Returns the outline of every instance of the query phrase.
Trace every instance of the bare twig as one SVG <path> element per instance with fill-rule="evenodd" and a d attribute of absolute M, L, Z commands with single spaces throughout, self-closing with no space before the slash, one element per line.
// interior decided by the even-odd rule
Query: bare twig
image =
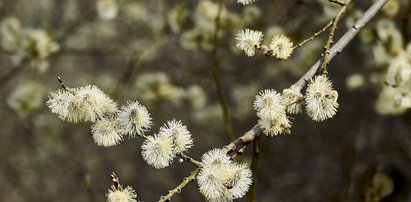
<path fill-rule="evenodd" d="M 189 176 L 184 178 L 183 182 L 180 183 L 177 187 L 172 190 L 170 190 L 166 196 L 161 196 L 159 202 L 166 202 L 170 201 L 172 196 L 181 192 L 182 188 L 184 188 L 189 182 L 194 181 L 200 170 L 200 168 L 195 169 L 197 170 L 192 171 L 190 175 Z"/>
<path fill-rule="evenodd" d="M 347 3 L 348 5 L 348 3 L 342 0 L 329 0 L 329 2 L 334 3 L 335 3 L 341 6 L 345 6 Z"/>
<path fill-rule="evenodd" d="M 202 164 L 202 163 L 185 154 L 183 153 L 178 153 L 177 156 L 179 156 L 182 160 L 184 162 L 188 162 L 196 166 L 196 167 L 200 167 Z"/>
<path fill-rule="evenodd" d="M 63 79 L 59 76 L 57 76 L 57 78 L 59 82 L 60 83 L 62 88 L 67 91 L 70 91 L 67 89 L 69 89 L 64 83 L 62 80 Z"/>
<path fill-rule="evenodd" d="M 318 36 L 324 32 L 330 27 L 331 27 L 332 23 L 332 21 L 331 21 L 327 24 L 320 30 L 315 33 L 310 37 L 306 39 L 300 43 L 293 47 L 293 49 L 294 49 L 298 48 L 302 46 L 308 42 L 314 40 L 314 38 Z"/>
<path fill-rule="evenodd" d="M 335 32 L 337 28 L 338 23 L 341 17 L 345 12 L 347 8 L 351 1 L 352 0 L 346 0 L 345 4 L 343 6 L 336 16 L 334 18 L 332 21 L 332 25 L 331 30 L 329 34 L 329 36 L 325 46 L 324 47 L 324 57 L 323 61 L 322 66 L 323 73 L 328 74 L 327 69 L 329 62 L 330 48 L 333 43 L 333 39 Z"/>
<path fill-rule="evenodd" d="M 71 93 L 73 95 L 75 94 L 73 90 L 71 88 L 64 84 L 62 78 L 59 76 L 57 76 L 57 78 L 62 88 L 67 92 Z"/>
<path fill-rule="evenodd" d="M 229 114 L 228 109 L 223 93 L 221 82 L 221 69 L 220 62 L 218 56 L 218 48 L 219 46 L 218 35 L 220 31 L 220 20 L 223 4 L 223 0 L 219 0 L 218 5 L 218 9 L 217 14 L 215 20 L 215 27 L 213 39 L 213 45 L 212 54 L 214 66 L 213 71 L 213 75 L 216 91 L 220 105 L 222 110 L 225 128 L 227 134 L 230 141 L 233 141 L 235 138 L 232 125 Z"/>
<path fill-rule="evenodd" d="M 251 168 L 253 178 L 252 179 L 253 181 L 250 188 L 248 195 L 248 201 L 251 202 L 255 201 L 255 189 L 257 181 L 257 171 L 259 158 L 260 146 L 260 137 L 258 136 L 257 135 L 253 143 L 253 155 L 252 159 Z"/>

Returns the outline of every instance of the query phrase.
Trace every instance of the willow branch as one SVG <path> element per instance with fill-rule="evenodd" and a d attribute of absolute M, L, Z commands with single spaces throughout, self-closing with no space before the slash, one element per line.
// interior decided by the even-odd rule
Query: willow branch
<path fill-rule="evenodd" d="M 182 188 L 184 188 L 189 182 L 194 180 L 196 177 L 201 168 L 202 164 L 202 163 L 185 154 L 181 152 L 181 153 L 176 154 L 181 158 L 182 161 L 180 162 L 187 162 L 192 164 L 196 166 L 197 168 L 196 170 L 192 171 L 192 172 L 189 177 L 184 178 L 183 182 L 180 183 L 177 187 L 172 190 L 170 190 L 166 196 L 161 196 L 159 202 L 163 202 L 170 201 L 172 196 L 176 194 L 181 192 Z"/>
<path fill-rule="evenodd" d="M 248 201 L 251 202 L 255 201 L 255 189 L 257 181 L 257 171 L 259 158 L 260 148 L 260 139 L 257 135 L 253 143 L 253 154 L 251 166 L 251 170 L 253 178 L 252 179 L 252 183 L 250 189 L 248 193 Z"/>
<path fill-rule="evenodd" d="M 193 171 L 189 177 L 185 178 L 183 182 L 178 185 L 177 187 L 172 190 L 170 190 L 166 196 L 161 197 L 159 202 L 163 202 L 170 201 L 172 196 L 176 194 L 181 192 L 181 189 L 185 187 L 188 183 L 189 182 L 195 179 L 197 175 L 201 168 L 201 162 L 196 161 L 190 157 L 182 153 L 179 153 L 178 156 L 180 157 L 184 160 L 193 164 L 197 166 L 197 169 Z M 232 142 L 228 145 L 223 148 L 227 153 L 230 153 L 237 150 L 235 149 L 241 145 L 243 145 L 244 149 L 248 144 L 253 142 L 255 139 L 260 133 L 260 128 L 257 123 L 250 131 L 249 131 L 242 136 Z"/>
<path fill-rule="evenodd" d="M 251 143 L 255 140 L 256 136 L 260 135 L 261 131 L 259 126 L 257 123 L 253 128 L 240 137 L 235 140 L 229 144 L 223 147 L 223 148 L 228 154 L 231 153 L 236 152 L 238 147 L 242 146 L 246 146 Z"/>
<path fill-rule="evenodd" d="M 228 109 L 223 93 L 221 81 L 221 70 L 220 61 L 218 57 L 218 50 L 219 44 L 218 37 L 220 30 L 220 19 L 222 11 L 223 5 L 223 0 L 219 0 L 219 2 L 217 14 L 215 20 L 215 27 L 213 39 L 213 45 L 212 54 L 214 66 L 213 71 L 213 77 L 218 98 L 220 106 L 222 110 L 225 129 L 227 134 L 230 141 L 234 140 L 235 138 L 231 121 L 229 115 Z"/>
<path fill-rule="evenodd" d="M 327 69 L 329 62 L 329 58 L 330 52 L 329 50 L 331 46 L 333 43 L 333 39 L 335 32 L 337 28 L 338 23 L 341 17 L 345 12 L 347 8 L 351 1 L 352 0 L 346 0 L 346 1 L 342 8 L 334 18 L 332 21 L 332 26 L 329 35 L 328 39 L 325 46 L 324 47 L 324 57 L 323 61 L 322 66 L 323 73 L 327 74 Z"/>
<path fill-rule="evenodd" d="M 184 188 L 189 182 L 194 181 L 200 170 L 200 168 L 195 169 L 197 170 L 192 171 L 190 175 L 188 177 L 184 178 L 183 182 L 180 183 L 177 187 L 172 190 L 170 190 L 166 196 L 161 196 L 159 202 L 166 202 L 171 201 L 171 198 L 172 196 L 181 192 L 182 188 Z"/>
<path fill-rule="evenodd" d="M 371 20 L 384 5 L 388 0 L 378 0 L 366 11 L 360 19 L 356 21 L 356 22 L 338 41 L 329 51 L 328 60 L 330 61 L 339 53 L 343 50 L 346 46 L 363 27 Z M 302 88 L 306 85 L 307 81 L 311 79 L 318 71 L 321 66 L 323 59 L 321 58 L 297 81 L 294 85 Z"/>
<path fill-rule="evenodd" d="M 349 3 L 342 1 L 344 0 L 329 0 L 329 2 L 339 4 L 337 5 L 344 6 L 348 4 Z"/>
<path fill-rule="evenodd" d="M 185 154 L 183 153 L 178 153 L 177 156 L 178 156 L 182 159 L 183 163 L 184 161 L 192 164 L 196 166 L 197 167 L 201 167 L 202 163 Z"/>
<path fill-rule="evenodd" d="M 384 5 L 388 0 L 378 0 L 365 12 L 361 18 L 357 20 L 355 24 L 347 31 L 329 51 L 329 60 L 331 60 L 346 47 L 346 46 L 363 27 L 371 20 Z M 257 123 L 254 127 L 243 135 L 227 145 L 224 148 L 227 153 L 232 153 L 237 151 L 237 149 L 248 145 L 255 140 L 256 136 L 259 136 L 262 132 Z M 294 85 L 302 88 L 306 85 L 307 81 L 313 77 L 317 72 L 321 66 L 322 59 L 320 59 L 297 81 Z"/>
<path fill-rule="evenodd" d="M 311 36 L 312 37 L 307 38 L 300 43 L 293 47 L 293 49 L 294 49 L 298 48 L 302 46 L 308 42 L 313 40 L 318 36 L 324 32 L 330 27 L 331 27 L 332 23 L 332 21 L 331 21 L 322 28 Z"/>
<path fill-rule="evenodd" d="M 359 31 L 360 29 L 364 27 L 366 23 L 370 21 L 383 6 L 388 0 L 379 0 L 373 4 L 364 14 L 340 39 L 330 50 L 329 56 L 329 60 L 332 60 L 337 53 L 340 53 Z M 257 123 L 253 128 L 238 138 L 222 148 L 228 153 L 226 154 L 235 153 L 238 151 L 237 148 L 243 149 L 256 140 L 261 133 L 261 129 Z M 180 193 L 182 188 L 186 186 L 189 182 L 194 180 L 199 172 L 201 167 L 201 166 L 195 170 L 181 183 L 174 189 L 169 191 L 167 195 L 161 197 L 159 202 L 163 202 L 170 201 L 172 196 L 176 194 L 176 193 Z M 306 84 L 307 80 L 313 77 L 321 66 L 320 65 L 322 60 L 320 59 L 294 84 L 303 88 Z"/>

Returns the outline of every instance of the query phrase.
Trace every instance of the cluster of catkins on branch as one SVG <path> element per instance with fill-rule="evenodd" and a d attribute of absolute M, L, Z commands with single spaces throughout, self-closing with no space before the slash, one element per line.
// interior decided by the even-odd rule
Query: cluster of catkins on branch
<path fill-rule="evenodd" d="M 257 96 L 254 105 L 256 111 L 259 118 L 258 124 L 266 135 L 272 136 L 285 133 L 290 133 L 291 124 L 286 113 L 293 114 L 298 114 L 302 112 L 302 106 L 304 102 L 306 105 L 305 109 L 309 117 L 316 121 L 322 121 L 333 117 L 336 113 L 339 106 L 337 102 L 338 94 L 333 88 L 332 83 L 327 76 L 327 72 L 324 67 L 322 74 L 309 79 L 305 97 L 301 92 L 304 85 L 298 84 L 292 85 L 281 93 L 274 90 L 263 90 Z M 238 32 L 236 36 L 236 45 L 240 50 L 244 51 L 247 56 L 254 56 L 255 52 L 259 50 L 268 56 L 272 56 L 278 59 L 288 59 L 296 47 L 297 49 L 301 44 L 297 46 L 293 46 L 293 42 L 287 37 L 283 35 L 277 35 L 272 38 L 269 45 L 265 45 L 261 44 L 264 34 L 260 31 L 246 29 Z M 255 2 L 255 0 L 238 0 L 237 2 L 245 5 L 250 4 Z"/>
<path fill-rule="evenodd" d="M 143 159 L 150 165 L 158 169 L 166 167 L 172 163 L 174 158 L 193 146 L 193 140 L 190 133 L 187 128 L 181 121 L 173 120 L 169 121 L 161 127 L 159 132 L 152 136 L 147 136 L 143 134 L 150 129 L 152 123 L 152 119 L 147 109 L 137 101 L 130 101 L 125 105 L 119 108 L 115 102 L 108 97 L 105 93 L 95 86 L 86 86 L 74 88 L 69 88 L 62 84 L 63 89 L 52 92 L 47 104 L 51 111 L 59 116 L 62 120 L 75 123 L 80 122 L 92 122 L 91 132 L 94 140 L 97 145 L 107 147 L 116 145 L 120 143 L 124 136 L 135 137 L 136 135 L 142 137 L 144 141 L 141 147 Z M 243 197 L 247 191 L 251 183 L 251 170 L 244 164 L 240 164 L 232 161 L 225 151 L 220 149 L 214 149 L 205 154 L 202 158 L 201 167 L 197 179 L 200 191 L 208 201 L 229 201 L 234 199 Z M 136 195 L 131 186 L 124 189 L 119 186 L 110 189 L 106 199 L 110 202 L 117 198 L 126 198 L 130 199 L 122 201 L 135 201 Z"/>
<path fill-rule="evenodd" d="M 145 139 L 141 147 L 143 159 L 150 165 L 157 169 L 169 166 L 175 157 L 193 146 L 193 140 L 190 133 L 181 121 L 172 120 L 163 125 L 157 134 L 150 136 L 143 135 L 149 130 L 152 123 L 152 119 L 147 109 L 137 101 L 130 101 L 121 108 L 103 92 L 95 86 L 86 86 L 75 88 L 69 88 L 62 84 L 64 89 L 52 92 L 47 103 L 48 107 L 63 120 L 76 123 L 89 121 L 93 123 L 91 130 L 96 145 L 108 147 L 119 144 L 124 136 L 134 137 L 137 135 Z M 266 135 L 272 136 L 283 133 L 289 133 L 291 125 L 286 113 L 295 114 L 302 112 L 302 104 L 305 98 L 307 114 L 314 120 L 321 121 L 334 116 L 338 107 L 337 99 L 338 93 L 332 88 L 332 84 L 328 79 L 325 74 L 316 76 L 308 85 L 305 97 L 301 94 L 301 88 L 294 85 L 280 93 L 273 90 L 264 90 L 257 95 L 254 104 L 259 119 L 258 123 Z M 251 183 L 251 171 L 246 165 L 233 162 L 223 149 L 214 149 L 203 155 L 199 173 L 197 177 L 200 192 L 210 201 L 230 201 L 244 196 Z M 108 200 L 116 195 L 135 196 L 134 192 L 131 188 L 121 189 L 112 188 L 107 196 Z"/>
<path fill-rule="evenodd" d="M 259 124 L 265 134 L 272 136 L 284 133 L 290 133 L 291 125 L 286 113 L 293 114 L 298 114 L 302 112 L 302 108 L 304 101 L 306 105 L 305 109 L 310 118 L 316 121 L 322 121 L 332 117 L 336 114 L 339 104 L 337 103 L 338 93 L 333 88 L 332 83 L 328 78 L 326 73 L 314 77 L 309 82 L 305 96 L 301 93 L 302 87 L 297 85 L 293 85 L 288 88 L 283 90 L 282 94 L 274 90 L 263 90 L 257 96 L 254 105 L 256 111 L 259 118 Z M 293 44 L 290 39 L 282 35 L 274 36 L 269 46 L 261 45 L 263 32 L 246 29 L 241 31 L 236 35 L 237 47 L 245 52 L 246 56 L 253 56 L 256 50 L 261 50 L 267 55 L 271 55 L 279 59 L 287 59 L 293 53 Z"/>
<path fill-rule="evenodd" d="M 137 101 L 130 101 L 125 105 L 120 107 L 96 86 L 88 86 L 73 88 L 66 87 L 60 80 L 63 88 L 52 93 L 47 103 L 52 112 L 57 114 L 61 120 L 72 122 L 92 122 L 91 132 L 96 144 L 105 147 L 117 145 L 126 136 L 133 137 L 138 136 L 144 139 L 142 146 L 142 158 L 150 165 L 157 169 L 164 168 L 170 165 L 175 157 L 179 156 L 183 158 L 186 151 L 193 146 L 193 140 L 187 128 L 181 121 L 173 120 L 167 122 L 160 128 L 158 133 L 151 136 L 144 135 L 152 126 L 152 119 L 147 109 Z M 271 89 L 261 91 L 256 97 L 254 107 L 257 112 L 258 123 L 263 132 L 269 136 L 274 136 L 279 134 L 290 133 L 291 123 L 287 114 L 298 114 L 302 112 L 303 105 L 305 102 L 305 110 L 310 118 L 316 121 L 322 121 L 335 116 L 339 104 L 337 103 L 338 93 L 333 88 L 325 70 L 322 74 L 309 79 L 305 94 L 300 93 L 304 85 L 296 83 L 289 88 L 285 89 L 281 93 Z M 221 202 L 230 201 L 243 197 L 248 190 L 252 182 L 252 173 L 246 164 L 234 162 L 224 149 L 213 149 L 203 155 L 201 162 L 192 163 L 198 167 L 196 174 L 199 190 L 208 201 L 216 201 Z M 261 44 L 263 32 L 246 29 L 240 31 L 235 38 L 237 42 L 236 46 L 248 56 L 253 56 L 258 49 L 265 54 L 280 59 L 286 59 L 290 57 L 294 49 L 292 41 L 287 37 L 282 35 L 274 36 L 268 46 Z M 109 190 L 107 197 L 107 202 L 120 201 L 135 202 L 137 196 L 131 187 L 122 188 L 118 181 Z M 239 3 L 246 4 L 252 3 L 256 0 L 238 0 Z"/>

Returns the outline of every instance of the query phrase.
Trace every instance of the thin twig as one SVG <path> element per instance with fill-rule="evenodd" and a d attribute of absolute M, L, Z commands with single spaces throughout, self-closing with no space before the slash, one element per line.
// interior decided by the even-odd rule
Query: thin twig
<path fill-rule="evenodd" d="M 257 171 L 259 158 L 260 146 L 260 137 L 258 136 L 257 135 L 253 143 L 253 154 L 251 166 L 252 176 L 253 176 L 252 179 L 253 181 L 251 185 L 250 189 L 248 193 L 248 201 L 251 202 L 255 201 L 255 189 L 258 178 L 257 177 Z"/>
<path fill-rule="evenodd" d="M 213 39 L 213 45 L 212 54 L 214 66 L 213 71 L 213 77 L 218 98 L 220 106 L 222 110 L 225 128 L 227 134 L 230 141 L 233 141 L 235 138 L 232 125 L 229 114 L 228 109 L 223 93 L 221 81 L 221 70 L 220 61 L 218 55 L 218 50 L 219 44 L 218 35 L 220 31 L 220 19 L 223 6 L 223 0 L 219 0 L 218 5 L 218 9 L 217 14 L 215 20 L 215 27 Z"/>
<path fill-rule="evenodd" d="M 75 95 L 75 93 L 71 88 L 64 84 L 64 83 L 61 77 L 59 76 L 57 76 L 57 80 L 58 80 L 62 88 L 67 92 L 73 94 L 71 95 Z"/>
<path fill-rule="evenodd" d="M 58 80 L 61 86 L 65 91 L 69 91 L 69 87 L 66 86 L 63 81 L 61 77 L 59 76 L 57 76 L 57 80 Z"/>
<path fill-rule="evenodd" d="M 318 36 L 324 32 L 330 27 L 331 27 L 332 23 L 332 21 L 331 21 L 327 24 L 321 29 L 312 35 L 311 37 L 307 38 L 303 41 L 297 45 L 292 48 L 294 49 L 298 48 L 302 46 L 308 42 L 314 40 L 314 38 Z"/>
<path fill-rule="evenodd" d="M 343 6 L 347 4 L 348 4 L 348 3 L 342 0 L 329 0 L 329 2 L 339 4 L 337 5 Z"/>
<path fill-rule="evenodd" d="M 177 156 L 179 156 L 183 161 L 188 162 L 196 166 L 196 167 L 200 167 L 202 164 L 202 163 L 185 154 L 183 153 L 178 153 Z"/>
<path fill-rule="evenodd" d="M 166 196 L 161 196 L 159 202 L 166 202 L 170 201 L 172 196 L 181 192 L 182 188 L 184 188 L 189 182 L 194 181 L 198 174 L 200 170 L 200 168 L 195 169 L 197 170 L 192 171 L 190 175 L 189 176 L 184 178 L 184 179 L 177 187 L 172 190 L 170 190 Z"/>
<path fill-rule="evenodd" d="M 341 17 L 345 12 L 347 8 L 351 1 L 352 0 L 346 0 L 345 4 L 343 6 L 336 16 L 334 18 L 332 21 L 332 26 L 329 35 L 328 39 L 325 46 L 324 47 L 324 57 L 322 65 L 322 69 L 324 74 L 328 74 L 327 69 L 329 62 L 330 49 L 332 44 L 333 44 L 333 39 L 335 32 L 337 28 L 338 23 Z"/>

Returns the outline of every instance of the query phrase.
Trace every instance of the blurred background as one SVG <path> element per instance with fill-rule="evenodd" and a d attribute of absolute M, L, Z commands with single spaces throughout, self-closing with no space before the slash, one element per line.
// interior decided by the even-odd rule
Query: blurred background
<path fill-rule="evenodd" d="M 251 129 L 258 120 L 251 104 L 260 90 L 271 88 L 280 91 L 294 83 L 320 56 L 328 34 L 322 35 L 294 52 L 290 59 L 282 61 L 258 53 L 253 57 L 247 57 L 235 47 L 235 35 L 239 30 L 247 28 L 263 31 L 266 45 L 275 34 L 286 34 L 297 44 L 325 26 L 339 11 L 340 6 L 325 0 L 260 0 L 251 5 L 244 6 L 233 1 L 223 1 L 219 25 L 218 42 L 214 41 L 218 1 L 204 0 L 155 0 L 151 1 L 135 0 L 0 0 L 0 201 L 14 202 L 27 201 L 76 201 L 83 202 L 104 201 L 107 190 L 111 185 L 109 175 L 114 170 L 123 185 L 132 185 L 141 201 L 156 201 L 177 185 L 195 168 L 191 164 L 174 162 L 170 167 L 158 170 L 146 164 L 141 157 L 141 139 L 126 139 L 119 145 L 107 148 L 96 146 L 90 134 L 90 123 L 73 124 L 62 121 L 45 106 L 50 92 L 61 88 L 56 76 L 61 76 L 66 85 L 73 87 L 91 84 L 98 86 L 121 106 L 129 100 L 140 100 L 152 114 L 154 124 L 149 134 L 156 134 L 163 123 L 174 118 L 184 122 L 193 135 L 195 145 L 188 154 L 199 160 L 202 154 L 213 148 L 218 148 L 230 142 L 225 127 L 213 75 L 215 64 L 219 64 L 222 90 L 236 138 Z M 411 62 L 410 28 L 411 4 L 408 0 L 390 0 L 384 8 L 330 64 L 329 75 L 339 93 L 340 109 L 334 118 L 321 122 L 312 121 L 306 114 L 292 116 L 292 135 L 282 135 L 271 138 L 262 135 L 260 158 L 257 177 L 256 201 L 338 201 L 411 201 Z M 339 38 L 374 1 L 354 1 L 338 27 L 336 38 Z M 172 201 L 205 201 L 193 181 Z M 237 160 L 250 163 L 252 146 Z"/>

